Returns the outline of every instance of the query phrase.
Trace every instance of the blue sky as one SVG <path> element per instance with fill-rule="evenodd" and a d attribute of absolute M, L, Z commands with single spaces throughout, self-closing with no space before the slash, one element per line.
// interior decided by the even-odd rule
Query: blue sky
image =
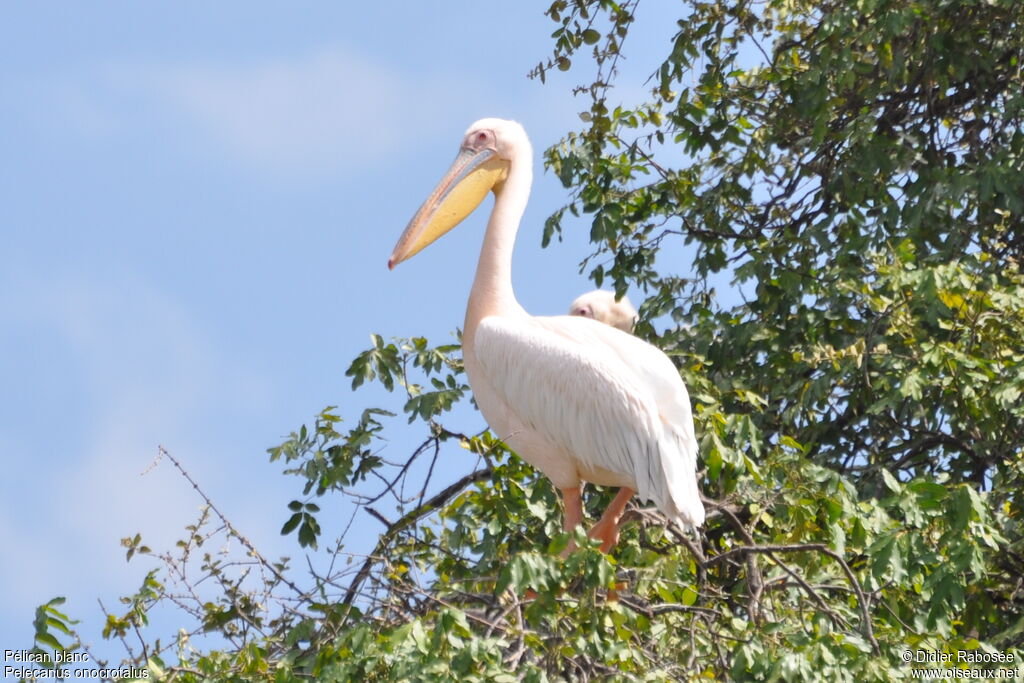
<path fill-rule="evenodd" d="M 156 550 L 171 545 L 202 502 L 166 462 L 143 475 L 162 443 L 179 458 L 233 522 L 269 556 L 299 554 L 293 540 L 277 535 L 297 482 L 283 478 L 264 451 L 330 403 L 353 416 L 380 397 L 372 392 L 351 394 L 343 371 L 375 331 L 386 337 L 424 335 L 440 344 L 461 324 L 485 216 L 481 213 L 427 251 L 390 273 L 384 265 L 396 238 L 453 157 L 466 125 L 485 115 L 522 121 L 538 153 L 580 124 L 576 113 L 588 103 L 569 94 L 590 72 L 553 73 L 546 86 L 526 78 L 527 71 L 550 53 L 553 23 L 541 13 L 547 4 L 466 2 L 437 3 L 92 2 L 7 4 L 0 20 L 0 204 L 2 208 L 0 289 L 0 444 L 4 469 L 0 489 L 0 649 L 30 646 L 33 609 L 55 595 L 63 595 L 94 645 L 102 619 L 95 599 L 115 608 L 117 595 L 134 589 L 150 564 L 125 562 L 119 539 L 139 531 Z M 539 249 L 542 222 L 567 196 L 536 160 L 534 193 L 516 246 L 515 283 L 521 303 L 535 314 L 561 314 L 576 295 L 592 287 L 576 266 L 587 253 L 585 223 L 548 250 Z M 638 27 L 626 46 L 621 98 L 634 102 L 674 31 L 664 6 L 642 5 Z M 405 442 L 396 436 L 391 457 L 401 457 Z M 467 416 L 466 430 L 483 426 L 478 416 Z M 468 466 L 450 453 L 452 473 Z"/>

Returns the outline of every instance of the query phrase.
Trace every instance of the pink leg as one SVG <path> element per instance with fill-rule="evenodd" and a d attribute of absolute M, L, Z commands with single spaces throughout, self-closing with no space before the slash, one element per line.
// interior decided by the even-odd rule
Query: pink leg
<path fill-rule="evenodd" d="M 581 487 L 572 487 L 561 490 L 565 507 L 564 524 L 565 531 L 570 532 L 583 521 L 583 513 L 581 493 Z"/>
<path fill-rule="evenodd" d="M 571 533 L 583 520 L 583 512 L 581 492 L 581 487 L 573 487 L 569 488 L 561 489 L 565 509 L 564 516 L 564 530 Z M 524 596 L 524 600 L 536 600 L 537 594 L 533 589 L 526 589 Z M 576 547 L 574 542 L 570 540 L 569 544 L 562 553 L 563 558 L 567 557 Z"/>
<path fill-rule="evenodd" d="M 561 489 L 565 508 L 564 519 L 564 531 L 571 533 L 583 520 L 583 511 L 581 493 L 581 487 L 573 487 L 571 488 Z M 563 558 L 567 556 L 575 549 L 575 543 L 570 540 L 569 544 L 562 554 Z"/>
<path fill-rule="evenodd" d="M 589 533 L 590 537 L 602 540 L 600 548 L 602 552 L 607 553 L 618 543 L 618 525 L 628 502 L 636 491 L 623 486 L 619 491 L 598 522 Z"/>

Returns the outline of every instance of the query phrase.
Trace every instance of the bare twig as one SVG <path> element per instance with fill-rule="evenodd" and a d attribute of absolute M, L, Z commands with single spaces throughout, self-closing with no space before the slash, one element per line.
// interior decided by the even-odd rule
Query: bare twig
<path fill-rule="evenodd" d="M 822 543 L 807 543 L 806 544 L 750 545 L 738 547 L 707 559 L 706 565 L 716 564 L 731 558 L 749 553 L 771 554 L 777 552 L 819 552 L 833 559 L 840 565 L 851 587 L 857 596 L 861 619 L 862 632 L 871 644 L 876 654 L 880 652 L 880 647 L 874 635 L 871 621 L 868 601 L 860 585 L 845 559 Z M 796 581 L 827 613 L 845 623 L 845 621 L 831 609 L 817 591 L 800 576 L 782 563 L 777 564 Z"/>
<path fill-rule="evenodd" d="M 395 522 L 388 526 L 387 530 L 381 535 L 375 551 L 368 556 L 352 581 L 341 604 L 346 607 L 351 605 L 359 591 L 362 584 L 369 575 L 373 565 L 377 563 L 384 549 L 398 533 L 428 514 L 446 502 L 466 486 L 490 476 L 492 471 L 489 467 L 473 472 L 463 477 L 422 503 Z"/>

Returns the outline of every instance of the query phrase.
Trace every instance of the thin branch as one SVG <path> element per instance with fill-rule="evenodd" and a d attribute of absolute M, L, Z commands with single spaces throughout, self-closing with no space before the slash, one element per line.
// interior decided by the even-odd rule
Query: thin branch
<path fill-rule="evenodd" d="M 203 499 L 207 506 L 216 514 L 230 534 L 239 540 L 243 544 L 253 557 L 279 581 L 285 584 L 301 597 L 305 597 L 308 594 L 279 572 L 275 566 L 267 560 L 263 556 L 249 540 L 246 536 L 242 535 L 220 511 L 198 484 L 176 459 L 162 445 L 158 447 L 159 457 L 166 457 L 192 486 Z"/>
<path fill-rule="evenodd" d="M 378 563 L 378 558 L 386 547 L 397 534 L 406 528 L 442 505 L 464 488 L 491 475 L 493 471 L 489 467 L 469 473 L 404 515 L 400 519 L 388 526 L 387 530 L 381 535 L 375 550 L 368 556 L 352 581 L 341 604 L 346 607 L 350 606 L 354 600 L 363 582 L 367 579 L 374 564 Z"/>

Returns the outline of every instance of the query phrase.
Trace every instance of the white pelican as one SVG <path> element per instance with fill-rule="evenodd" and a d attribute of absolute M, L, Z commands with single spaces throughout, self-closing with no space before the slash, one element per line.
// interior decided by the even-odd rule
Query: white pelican
<path fill-rule="evenodd" d="M 597 289 L 581 295 L 574 300 L 570 306 L 569 314 L 593 319 L 626 332 L 631 332 L 638 318 L 637 312 L 627 297 L 623 296 L 621 300 L 616 300 L 613 292 Z"/>
<path fill-rule="evenodd" d="M 705 519 L 695 477 L 697 449 L 689 396 L 677 370 L 665 353 L 632 335 L 590 319 L 575 316 L 531 317 L 518 303 L 513 293 L 511 268 L 514 240 L 527 203 L 532 180 L 532 149 L 524 129 L 516 122 L 490 118 L 478 121 L 469 127 L 453 165 L 407 226 L 388 261 L 389 269 L 414 255 L 465 219 L 492 190 L 496 198 L 487 226 L 466 313 L 463 335 L 464 366 L 477 404 L 493 431 L 524 459 L 543 472 L 561 492 L 565 505 L 564 528 L 569 532 L 584 520 L 580 490 L 584 482 L 621 488 L 590 534 L 606 553 L 617 543 L 619 522 L 629 499 L 635 494 L 654 503 L 670 519 L 686 527 L 698 527 Z"/>

